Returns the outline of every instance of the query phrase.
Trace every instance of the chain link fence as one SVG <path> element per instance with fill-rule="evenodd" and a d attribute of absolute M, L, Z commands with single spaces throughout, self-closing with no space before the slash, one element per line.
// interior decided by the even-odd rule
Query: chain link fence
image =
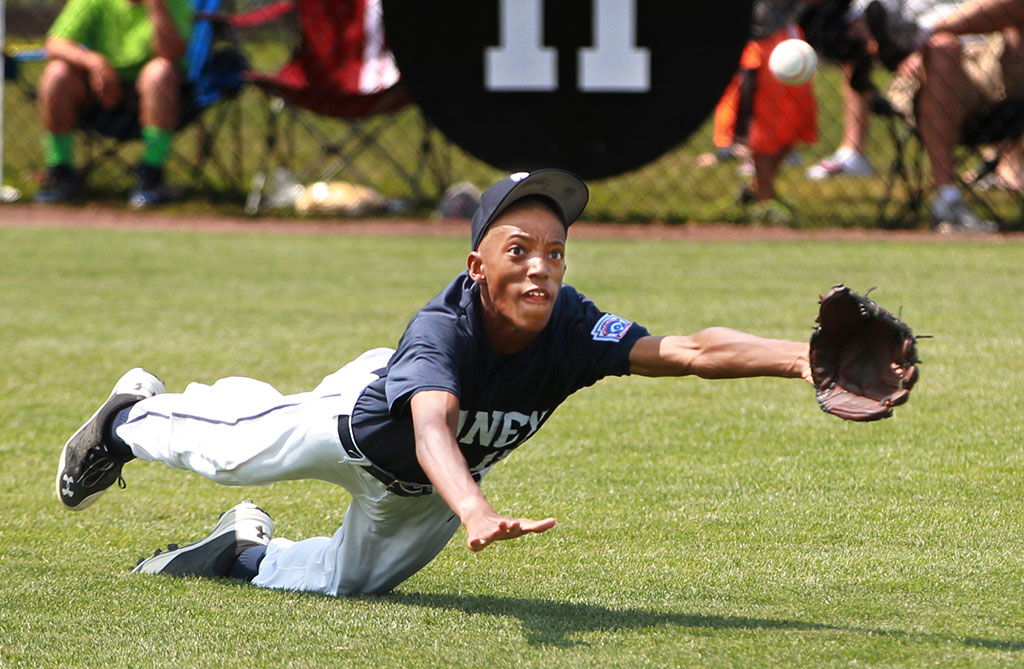
<path fill-rule="evenodd" d="M 248 204 L 250 212 L 291 211 L 301 187 L 322 181 L 321 192 L 341 181 L 367 197 L 360 200 L 419 215 L 434 210 L 447 188 L 464 181 L 483 188 L 503 173 L 467 155 L 429 124 L 413 103 L 384 113 L 353 121 L 295 108 L 258 86 L 247 85 L 235 96 L 216 102 L 176 136 L 167 168 L 167 180 L 182 192 L 181 208 L 216 206 L 221 212 L 236 213 Z M 798 213 L 790 225 L 801 227 L 864 226 L 915 228 L 928 226 L 931 189 L 928 159 L 914 130 L 901 117 L 871 112 L 864 147 L 870 173 L 826 175 L 816 166 L 842 143 L 844 127 L 843 72 L 838 64 L 823 58 L 813 82 L 818 108 L 818 141 L 798 147 L 784 159 L 775 183 L 776 193 Z M 744 191 L 752 179 L 753 163 L 741 153 L 717 151 L 712 142 L 712 119 L 661 158 L 633 172 L 593 182 L 587 219 L 635 222 L 750 222 Z M 3 125 L 3 180 L 31 198 L 43 176 L 42 128 L 34 96 L 45 61 L 33 58 L 63 3 L 43 0 L 7 0 L 6 68 Z M 139 142 L 118 143 L 87 133 L 75 133 L 76 162 L 82 170 L 88 199 L 110 202 L 122 201 L 131 183 L 131 166 L 140 158 Z M 239 49 L 254 72 L 271 74 L 289 61 L 299 40 L 299 25 L 292 16 L 256 27 L 219 30 L 213 49 Z M 1005 169 L 967 187 L 974 204 L 1009 230 L 1022 227 L 1020 186 Z M 985 155 L 959 148 L 957 169 L 965 175 L 983 168 Z M 868 75 L 877 90 L 886 91 L 892 74 L 878 66 Z M 237 0 L 221 7 L 229 13 L 245 12 L 265 5 Z"/>

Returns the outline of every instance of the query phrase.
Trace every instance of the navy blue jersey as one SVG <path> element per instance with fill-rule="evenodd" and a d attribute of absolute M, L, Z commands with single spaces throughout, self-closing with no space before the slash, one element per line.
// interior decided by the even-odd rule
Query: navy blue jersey
<path fill-rule="evenodd" d="M 465 271 L 413 317 L 382 377 L 368 386 L 355 405 L 352 416 L 353 435 L 361 451 L 376 465 L 404 481 L 425 483 L 429 481 L 417 462 L 409 401 L 415 393 L 425 390 L 443 390 L 457 395 L 460 407 L 457 440 L 471 471 L 481 470 L 500 460 L 535 433 L 567 396 L 607 376 L 629 374 L 629 354 L 635 342 L 648 333 L 643 327 L 599 310 L 596 305 L 569 285 L 562 285 L 548 325 L 526 349 L 511 355 L 496 354 L 484 330 L 478 287 Z"/>

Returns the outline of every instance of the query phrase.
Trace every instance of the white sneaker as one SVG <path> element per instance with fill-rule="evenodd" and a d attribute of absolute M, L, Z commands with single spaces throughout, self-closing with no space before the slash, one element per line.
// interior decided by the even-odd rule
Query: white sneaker
<path fill-rule="evenodd" d="M 170 544 L 166 551 L 157 550 L 151 558 L 141 558 L 131 572 L 153 574 L 161 573 L 177 576 L 191 576 L 224 577 L 228 576 L 237 556 L 246 549 L 269 544 L 274 530 L 273 521 L 265 511 L 247 499 L 222 514 L 211 533 L 197 542 L 184 546 Z"/>
<path fill-rule="evenodd" d="M 87 508 L 115 482 L 124 487 L 121 472 L 124 463 L 132 458 L 122 458 L 109 451 L 104 441 L 106 423 L 121 410 L 141 400 L 165 392 L 164 383 L 154 375 L 140 368 L 135 368 L 125 373 L 116 383 L 109 397 L 100 407 L 71 437 L 65 444 L 60 455 L 56 480 L 56 490 L 58 498 L 67 509 L 80 510 Z"/>
<path fill-rule="evenodd" d="M 979 218 L 961 198 L 949 204 L 938 195 L 932 200 L 931 213 L 931 227 L 940 234 L 983 233 L 993 233 L 998 232 L 999 228 L 997 223 Z"/>
<path fill-rule="evenodd" d="M 807 169 L 806 174 L 808 179 L 816 181 L 824 180 L 834 176 L 843 175 L 861 177 L 874 175 L 875 171 L 868 158 L 859 152 L 839 149 L 834 153 L 824 158 Z"/>

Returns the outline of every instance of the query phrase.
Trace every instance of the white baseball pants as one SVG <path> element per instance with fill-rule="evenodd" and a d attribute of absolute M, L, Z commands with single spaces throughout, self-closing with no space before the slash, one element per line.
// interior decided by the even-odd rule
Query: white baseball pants
<path fill-rule="evenodd" d="M 354 459 L 343 450 L 338 434 L 338 416 L 349 415 L 362 390 L 377 377 L 371 372 L 385 366 L 393 352 L 389 349 L 373 349 L 324 379 L 312 392 L 284 396 L 265 382 L 239 377 L 224 378 L 210 386 L 193 382 L 180 394 L 165 393 L 138 402 L 117 432 L 138 458 L 192 471 L 224 485 L 264 485 L 283 480 L 316 479 L 338 484 L 350 493 L 352 500 L 341 527 L 330 537 L 318 537 L 296 542 L 280 538 L 273 539 L 253 583 L 260 587 L 317 592 L 332 595 L 387 592 L 428 564 L 448 542 L 461 524 L 438 494 L 404 498 L 385 491 L 384 485 L 362 468 L 366 461 Z"/>

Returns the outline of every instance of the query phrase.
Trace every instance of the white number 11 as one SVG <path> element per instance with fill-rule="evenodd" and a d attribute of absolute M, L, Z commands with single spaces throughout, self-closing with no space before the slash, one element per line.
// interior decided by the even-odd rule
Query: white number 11
<path fill-rule="evenodd" d="M 487 48 L 485 54 L 485 88 L 497 91 L 553 91 L 558 89 L 557 54 L 554 48 L 543 46 L 543 0 L 499 0 L 499 46 Z M 579 90 L 591 92 L 645 92 L 650 88 L 650 56 L 648 48 L 636 47 L 636 0 L 593 0 L 593 47 L 580 48 L 577 57 Z"/>

